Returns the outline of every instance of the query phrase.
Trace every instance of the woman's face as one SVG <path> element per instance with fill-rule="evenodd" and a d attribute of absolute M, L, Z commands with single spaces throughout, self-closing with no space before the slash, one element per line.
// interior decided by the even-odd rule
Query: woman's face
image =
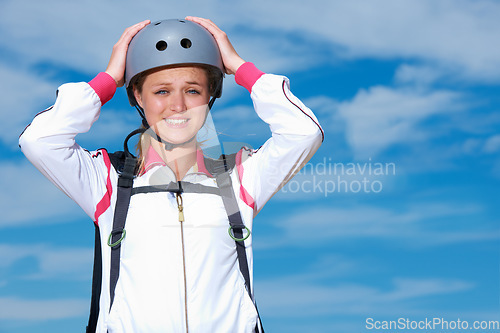
<path fill-rule="evenodd" d="M 186 142 L 195 136 L 204 123 L 207 111 L 207 105 L 210 97 L 208 81 L 206 73 L 201 67 L 176 67 L 159 70 L 148 75 L 143 84 L 141 92 L 134 88 L 135 97 L 138 103 L 144 110 L 147 122 L 163 140 L 176 144 Z"/>

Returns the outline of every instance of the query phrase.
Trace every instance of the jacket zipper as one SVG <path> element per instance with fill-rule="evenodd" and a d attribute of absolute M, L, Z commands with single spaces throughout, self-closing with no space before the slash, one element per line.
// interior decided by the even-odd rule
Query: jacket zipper
<path fill-rule="evenodd" d="M 183 200 L 180 192 L 176 193 L 176 198 L 179 214 L 179 218 L 181 235 L 182 255 L 183 264 L 184 286 L 184 298 L 185 302 L 184 303 L 185 321 L 186 333 L 189 333 L 188 318 L 187 295 L 187 288 L 186 265 L 185 252 L 184 235 L 184 231 L 183 224 L 184 220 L 183 205 Z"/>

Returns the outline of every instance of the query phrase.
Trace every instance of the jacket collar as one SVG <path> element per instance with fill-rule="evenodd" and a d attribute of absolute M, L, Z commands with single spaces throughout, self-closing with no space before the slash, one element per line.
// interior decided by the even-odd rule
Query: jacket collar
<path fill-rule="evenodd" d="M 151 145 L 146 153 L 144 165 L 143 169 L 140 174 L 141 176 L 156 166 L 167 166 L 166 164 L 160 156 Z M 203 151 L 199 147 L 197 150 L 196 163 L 190 169 L 187 173 L 201 173 L 205 174 L 210 177 L 212 176 L 205 167 Z"/>

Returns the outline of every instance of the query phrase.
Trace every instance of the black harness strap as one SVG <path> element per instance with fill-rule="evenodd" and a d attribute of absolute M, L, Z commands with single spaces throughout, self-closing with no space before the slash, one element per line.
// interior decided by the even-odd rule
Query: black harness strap
<path fill-rule="evenodd" d="M 247 291 L 251 300 L 254 302 L 258 317 L 258 321 L 255 328 L 256 333 L 264 333 L 261 322 L 260 316 L 251 290 L 250 275 L 244 240 L 249 236 L 250 232 L 243 222 L 235 194 L 233 189 L 226 158 L 223 154 L 214 169 L 217 183 L 221 193 L 221 197 L 229 220 L 230 230 L 233 234 L 233 238 L 235 241 L 238 261 L 240 270 L 244 278 Z M 244 236 L 244 232 L 245 230 L 248 234 Z"/>
<path fill-rule="evenodd" d="M 165 185 L 158 185 L 148 186 L 134 187 L 132 190 L 132 195 L 145 193 L 160 192 L 185 193 L 207 193 L 217 195 L 221 195 L 219 188 L 215 187 L 206 186 L 199 184 L 181 181 L 179 182 L 171 182 Z"/>
<path fill-rule="evenodd" d="M 230 227 L 235 239 L 236 247 L 240 270 L 245 280 L 247 290 L 252 300 L 254 299 L 251 293 L 250 276 L 244 242 L 243 232 L 246 228 L 242 220 L 230 179 L 229 173 L 225 172 L 216 176 L 216 180 L 221 192 L 221 196 L 228 216 Z"/>
<path fill-rule="evenodd" d="M 125 236 L 125 229 L 124 229 L 130 201 L 132 188 L 137 166 L 137 158 L 130 153 L 128 147 L 128 140 L 135 135 L 145 132 L 145 129 L 140 128 L 129 133 L 124 141 L 124 151 L 113 154 L 110 159 L 119 174 L 117 190 L 117 198 L 114 215 L 112 230 L 108 240 L 108 244 L 111 248 L 110 275 L 110 310 L 114 300 L 115 290 L 119 275 L 120 263 L 120 256 L 121 242 Z"/>
<path fill-rule="evenodd" d="M 118 181 L 117 197 L 116 206 L 120 209 L 115 209 L 113 224 L 113 228 L 108 243 L 111 247 L 110 278 L 110 310 L 114 300 L 115 288 L 119 277 L 120 261 L 120 256 L 121 242 L 125 236 L 125 232 L 124 228 L 131 196 L 133 181 L 137 160 L 131 156 L 126 156 L 123 171 L 120 175 Z"/>
<path fill-rule="evenodd" d="M 94 223 L 95 229 L 94 256 L 93 272 L 92 283 L 92 294 L 91 299 L 90 314 L 88 324 L 86 328 L 86 333 L 92 333 L 96 331 L 96 329 L 99 311 L 99 306 L 101 290 L 102 282 L 102 260 L 101 241 L 99 227 Z"/>

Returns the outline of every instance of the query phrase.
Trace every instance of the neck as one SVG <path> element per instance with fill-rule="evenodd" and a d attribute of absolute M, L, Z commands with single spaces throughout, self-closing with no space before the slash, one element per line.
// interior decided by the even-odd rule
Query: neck
<path fill-rule="evenodd" d="M 159 155 L 167 165 L 169 167 L 173 170 L 176 176 L 177 180 L 183 179 L 186 174 L 191 167 L 196 164 L 197 158 L 197 152 L 198 146 L 196 140 L 194 140 L 180 147 L 177 147 L 171 150 L 166 150 L 164 144 L 161 143 L 155 140 L 152 140 L 152 146 Z"/>

